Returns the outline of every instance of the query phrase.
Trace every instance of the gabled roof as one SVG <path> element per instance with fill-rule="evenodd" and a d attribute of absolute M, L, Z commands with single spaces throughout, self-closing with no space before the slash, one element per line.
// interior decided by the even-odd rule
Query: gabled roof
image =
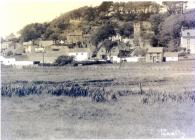
<path fill-rule="evenodd" d="M 43 41 L 39 41 L 39 45 L 45 47 L 46 47 L 50 46 L 54 44 L 53 40 L 47 40 Z"/>
<path fill-rule="evenodd" d="M 6 37 L 6 40 L 11 40 L 16 38 L 16 37 L 12 32 L 10 35 Z"/>
<path fill-rule="evenodd" d="M 178 52 L 165 52 L 164 55 L 164 57 L 178 57 Z"/>

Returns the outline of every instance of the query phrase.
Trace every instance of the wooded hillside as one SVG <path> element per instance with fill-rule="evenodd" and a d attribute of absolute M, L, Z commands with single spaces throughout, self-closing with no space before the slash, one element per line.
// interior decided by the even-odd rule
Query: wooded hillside
<path fill-rule="evenodd" d="M 45 40 L 49 39 L 56 40 L 66 40 L 67 33 L 76 30 L 81 30 L 85 34 L 92 34 L 93 38 L 94 30 L 99 35 L 99 39 L 96 35 L 96 39 L 92 38 L 94 41 L 94 45 L 106 38 L 112 34 L 115 34 L 114 30 L 119 30 L 121 35 L 125 36 L 129 36 L 133 34 L 133 22 L 138 21 L 150 21 L 152 24 L 152 29 L 156 35 L 152 39 L 152 46 L 161 46 L 165 47 L 174 46 L 178 46 L 178 40 L 180 36 L 180 30 L 182 26 L 195 26 L 195 19 L 193 15 L 195 15 L 195 11 L 192 10 L 183 14 L 183 6 L 184 2 L 180 2 L 164 3 L 164 7 L 167 7 L 167 12 L 163 13 L 159 12 L 162 6 L 154 2 L 115 2 L 103 2 L 102 4 L 96 7 L 90 7 L 86 6 L 66 13 L 62 15 L 48 23 L 42 23 L 44 24 L 37 23 L 33 23 L 26 26 L 20 31 L 21 35 L 20 40 L 25 41 L 34 40 L 38 38 L 41 38 Z M 108 30 L 112 30 L 111 34 L 107 34 Z"/>

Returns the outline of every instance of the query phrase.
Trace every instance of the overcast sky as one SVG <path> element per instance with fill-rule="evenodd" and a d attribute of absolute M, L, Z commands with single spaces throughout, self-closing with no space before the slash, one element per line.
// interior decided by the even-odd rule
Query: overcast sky
<path fill-rule="evenodd" d="M 0 25 L 0 36 L 4 37 L 10 34 L 11 33 L 16 33 L 26 25 L 31 23 L 40 22 L 38 23 L 48 22 L 64 13 L 71 10 L 84 6 L 95 6 L 99 5 L 102 1 L 103 0 L 0 0 L 0 18 L 1 16 Z M 115 1 L 129 1 L 127 0 L 112 0 Z M 192 7 L 194 7 L 195 3 L 189 5 Z"/>

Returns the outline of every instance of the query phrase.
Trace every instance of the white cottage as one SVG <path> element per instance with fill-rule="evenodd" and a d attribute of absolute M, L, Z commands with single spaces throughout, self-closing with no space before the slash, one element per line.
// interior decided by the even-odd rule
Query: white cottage
<path fill-rule="evenodd" d="M 190 54 L 195 54 L 195 28 L 188 29 L 183 27 L 181 30 L 181 36 L 182 34 L 181 39 L 181 45 L 180 43 L 181 47 L 182 48 L 187 49 L 185 50 L 190 52 Z"/>
<path fill-rule="evenodd" d="M 75 61 L 86 61 L 90 59 L 91 57 L 91 50 L 88 48 L 76 48 L 71 50 L 70 50 L 68 54 L 68 56 L 73 56 Z"/>
<path fill-rule="evenodd" d="M 16 59 L 14 58 L 6 58 L 2 56 L 0 56 L 0 62 L 5 65 L 9 65 L 20 66 L 26 66 L 33 65 L 33 61 L 16 61 Z"/>
<path fill-rule="evenodd" d="M 164 52 L 164 58 L 163 56 L 164 61 L 168 62 L 173 61 L 178 61 L 179 60 L 178 53 L 179 52 Z"/>

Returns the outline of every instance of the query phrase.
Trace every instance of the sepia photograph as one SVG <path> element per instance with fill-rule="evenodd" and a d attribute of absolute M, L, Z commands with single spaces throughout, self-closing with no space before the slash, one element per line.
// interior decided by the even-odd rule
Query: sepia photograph
<path fill-rule="evenodd" d="M 172 139 L 195 138 L 195 1 L 172 1 L 108 0 L 12 0 L 1 0 L 0 5 L 0 57 L 1 129 L 1 140 L 51 140 L 74 139 L 160 139 L 164 138 Z"/>

